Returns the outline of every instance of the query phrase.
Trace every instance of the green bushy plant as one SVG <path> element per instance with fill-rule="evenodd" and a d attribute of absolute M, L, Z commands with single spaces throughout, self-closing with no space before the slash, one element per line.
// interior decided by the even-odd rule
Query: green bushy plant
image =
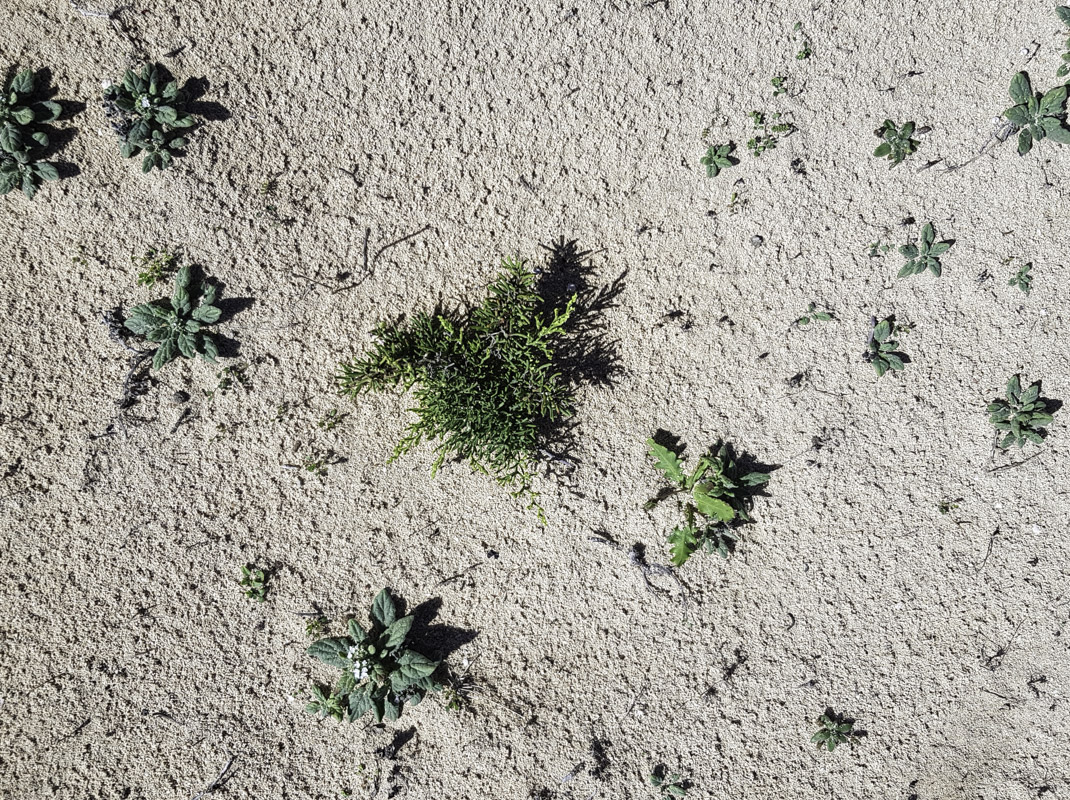
<path fill-rule="evenodd" d="M 646 443 L 656 468 L 664 474 L 671 484 L 646 503 L 645 508 L 649 510 L 666 499 L 683 495 L 684 521 L 669 534 L 668 541 L 671 546 L 671 562 L 680 567 L 700 548 L 727 557 L 734 549 L 737 539 L 733 527 L 751 520 L 748 513 L 755 490 L 769 481 L 769 474 L 755 470 L 742 475 L 728 445 L 720 442 L 699 459 L 693 471 L 686 472 L 677 453 L 651 438 Z"/>
<path fill-rule="evenodd" d="M 919 242 L 900 246 L 899 253 L 908 260 L 899 271 L 897 277 L 906 277 L 922 273 L 929 269 L 936 278 L 942 276 L 942 264 L 940 257 L 950 249 L 953 244 L 951 240 L 935 242 L 935 229 L 930 221 L 922 229 Z"/>
<path fill-rule="evenodd" d="M 519 259 L 505 259 L 502 273 L 491 283 L 484 303 L 464 314 L 444 311 L 422 312 L 406 323 L 383 323 L 374 328 L 377 344 L 362 358 L 341 364 L 337 378 L 342 393 L 353 398 L 364 392 L 415 388 L 415 419 L 392 453 L 390 462 L 426 441 L 435 442 L 432 477 L 448 456 L 467 460 L 474 470 L 492 475 L 500 485 L 512 485 L 517 496 L 528 494 L 535 503 L 531 486 L 538 450 L 540 422 L 561 420 L 572 412 L 573 395 L 555 367 L 554 346 L 575 307 L 575 294 L 563 305 L 544 313 L 532 271 Z"/>
<path fill-rule="evenodd" d="M 835 751 L 838 746 L 845 743 L 854 744 L 860 736 L 854 730 L 854 720 L 847 717 L 828 708 L 816 721 L 819 727 L 818 731 L 811 737 L 811 741 L 819 749 L 823 747 L 830 753 Z"/>
<path fill-rule="evenodd" d="M 414 616 L 397 617 L 397 606 L 388 589 L 382 589 L 371 606 L 371 625 L 367 630 L 352 618 L 348 621 L 348 636 L 323 638 L 315 642 L 307 649 L 307 653 L 328 665 L 342 670 L 342 676 L 330 687 L 313 686 L 311 700 L 306 706 L 306 712 L 352 722 L 371 711 L 377 721 L 398 719 L 407 704 L 416 706 L 428 692 L 438 692 L 443 687 L 432 678 L 440 663 L 432 660 L 405 645 Z"/>
<path fill-rule="evenodd" d="M 120 152 L 126 159 L 144 152 L 141 167 L 145 174 L 155 168 L 162 170 L 167 168 L 188 142 L 182 131 L 192 127 L 196 121 L 193 115 L 186 113 L 184 96 L 175 80 L 168 80 L 169 76 L 165 69 L 157 64 L 146 64 L 139 73 L 127 69 L 121 82 L 107 85 L 104 91 L 105 110 L 115 119 L 114 128 L 121 138 Z"/>
<path fill-rule="evenodd" d="M 903 353 L 898 351 L 899 341 L 891 338 L 896 328 L 894 316 L 891 316 L 875 324 L 867 344 L 867 349 L 863 357 L 867 362 L 872 364 L 878 376 L 883 376 L 888 370 L 897 371 L 903 370 L 908 359 Z"/>
<path fill-rule="evenodd" d="M 915 122 L 909 121 L 898 127 L 891 119 L 884 121 L 883 125 L 875 131 L 875 135 L 882 140 L 881 144 L 875 149 L 873 155 L 877 157 L 886 157 L 892 162 L 890 167 L 897 166 L 908 156 L 915 152 L 920 142 L 912 137 L 916 127 Z"/>
<path fill-rule="evenodd" d="M 1066 126 L 1067 85 L 1059 85 L 1045 93 L 1034 92 L 1028 73 L 1023 70 L 1015 75 L 1010 84 L 1009 93 L 1016 105 L 1004 111 L 1004 117 L 1018 129 L 1018 153 L 1023 156 L 1031 150 L 1035 142 L 1048 138 L 1059 144 L 1070 144 L 1070 130 Z"/>
<path fill-rule="evenodd" d="M 42 182 L 59 180 L 59 175 L 55 166 L 44 160 L 44 153 L 50 142 L 46 123 L 56 120 L 63 112 L 60 104 L 48 100 L 32 101 L 36 88 L 33 70 L 26 69 L 17 73 L 7 84 L 0 99 L 0 196 L 20 187 L 27 198 L 32 199 Z"/>
<path fill-rule="evenodd" d="M 710 145 L 705 155 L 700 159 L 700 163 L 706 167 L 708 177 L 716 177 L 722 169 L 726 169 L 737 164 L 738 160 L 734 158 L 731 154 L 734 149 L 734 144 L 730 143 L 717 146 Z"/>
<path fill-rule="evenodd" d="M 218 355 L 218 349 L 212 333 L 206 329 L 218 321 L 222 312 L 215 304 L 217 287 L 204 281 L 193 281 L 190 266 L 183 266 L 175 275 L 173 296 L 169 299 L 165 298 L 133 307 L 124 324 L 127 329 L 159 345 L 153 356 L 152 367 L 158 370 L 179 356 L 193 358 L 198 355 L 210 362 L 215 362 Z"/>
<path fill-rule="evenodd" d="M 1019 374 L 1015 374 L 1007 381 L 1004 398 L 995 400 L 988 405 L 989 418 L 1001 438 L 998 444 L 1001 449 L 1007 449 L 1014 443 L 1021 449 L 1028 441 L 1041 445 L 1046 434 L 1046 426 L 1053 421 L 1051 401 L 1040 396 L 1041 382 L 1037 381 L 1023 390 Z"/>

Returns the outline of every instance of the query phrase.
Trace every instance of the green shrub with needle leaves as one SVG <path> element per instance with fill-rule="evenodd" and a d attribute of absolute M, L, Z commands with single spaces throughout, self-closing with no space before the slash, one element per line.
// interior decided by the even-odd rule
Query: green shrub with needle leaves
<path fill-rule="evenodd" d="M 426 441 L 435 443 L 432 477 L 446 458 L 466 459 L 474 470 L 492 475 L 502 485 L 514 485 L 516 497 L 527 493 L 535 503 L 531 487 L 542 422 L 561 420 L 570 414 L 574 397 L 555 366 L 554 347 L 575 307 L 575 294 L 561 307 L 542 312 L 543 301 L 536 290 L 535 276 L 520 259 L 505 259 L 502 273 L 490 284 L 486 301 L 464 314 L 441 311 L 420 313 L 406 323 L 382 323 L 373 330 L 378 342 L 365 357 L 341 364 L 337 377 L 342 393 L 354 398 L 364 392 L 392 389 L 414 390 L 416 417 L 388 460 L 392 461 Z"/>
<path fill-rule="evenodd" d="M 181 355 L 189 359 L 199 355 L 207 361 L 214 363 L 218 355 L 218 349 L 212 333 L 205 329 L 218 321 L 222 312 L 215 304 L 217 287 L 204 281 L 192 281 L 190 266 L 183 266 L 176 275 L 171 299 L 166 298 L 133 307 L 124 324 L 127 329 L 159 345 L 153 356 L 152 367 L 157 370 Z"/>
<path fill-rule="evenodd" d="M 331 687 L 312 686 L 312 700 L 306 705 L 306 712 L 353 722 L 371 710 L 377 721 L 398 719 L 406 704 L 417 705 L 428 692 L 439 692 L 442 687 L 432 679 L 440 663 L 404 646 L 414 620 L 413 616 L 398 617 L 396 605 L 388 589 L 383 589 L 374 600 L 371 609 L 371 625 L 367 630 L 354 619 L 348 620 L 347 636 L 322 638 L 307 648 L 307 653 L 328 665 L 342 670 L 342 677 Z"/>
<path fill-rule="evenodd" d="M 668 537 L 673 565 L 681 567 L 700 547 L 727 557 L 734 549 L 737 537 L 731 527 L 750 521 L 748 512 L 754 490 L 768 482 L 770 475 L 759 471 L 741 473 L 728 445 L 720 443 L 699 459 L 693 471 L 686 472 L 677 453 L 651 439 L 647 440 L 648 452 L 655 460 L 655 467 L 662 472 L 672 485 L 663 489 L 644 506 L 648 511 L 667 498 L 683 496 L 684 523 L 674 528 Z"/>

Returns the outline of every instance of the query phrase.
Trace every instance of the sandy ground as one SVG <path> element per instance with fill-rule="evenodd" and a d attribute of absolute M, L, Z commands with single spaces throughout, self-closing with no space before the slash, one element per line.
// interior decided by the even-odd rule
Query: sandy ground
<path fill-rule="evenodd" d="M 207 797 L 275 798 L 657 798 L 644 776 L 661 763 L 694 781 L 687 798 L 1070 798 L 1070 559 L 1066 421 L 1058 418 L 1044 447 L 996 455 L 983 407 L 1013 371 L 1044 380 L 1046 396 L 1070 399 L 1067 185 L 1070 149 L 1047 144 L 1019 159 L 1011 142 L 952 174 L 987 138 L 1023 63 L 1041 87 L 1052 87 L 1064 36 L 1048 1 L 612 3 L 535 5 L 324 2 L 134 2 L 108 22 L 93 5 L 5 0 L 4 62 L 52 69 L 60 99 L 84 103 L 62 157 L 81 171 L 28 201 L 14 193 L 1 201 L 0 366 L 0 795 L 6 798 L 193 798 L 233 759 L 230 781 Z M 548 527 L 491 482 L 453 464 L 430 481 L 428 449 L 384 464 L 407 421 L 405 397 L 338 398 L 332 378 L 337 362 L 365 349 L 376 320 L 423 307 L 477 298 L 504 253 L 540 259 L 539 245 L 563 235 L 593 250 L 594 283 L 624 285 L 602 322 L 617 366 L 607 382 L 581 387 L 572 465 L 552 464 L 539 479 Z M 361 613 L 381 586 L 438 610 L 426 641 L 476 686 L 462 712 L 433 699 L 387 727 L 315 721 L 296 698 L 321 671 L 305 655 L 304 612 Z M 107 336 L 100 311 L 160 295 L 135 285 L 130 259 L 154 243 L 182 249 L 247 306 L 224 325 L 251 384 L 208 400 L 218 368 L 190 361 L 169 367 L 131 410 L 116 410 L 128 354 Z M 625 551 L 637 542 L 662 563 L 673 510 L 642 511 L 659 484 L 642 442 L 661 427 L 699 451 L 721 436 L 777 471 L 734 558 L 693 557 L 663 594 L 648 593 Z M 146 176 L 120 157 L 98 102 L 101 81 L 148 57 L 207 85 L 202 101 L 219 104 L 173 172 Z M 918 233 L 909 216 L 956 240 L 942 276 L 895 281 L 898 257 L 869 258 L 869 242 L 903 243 Z M 861 358 L 871 314 L 916 324 L 901 340 L 913 364 L 880 382 Z M 916 156 L 894 171 L 872 157 L 874 128 L 887 116 L 932 127 Z M 814 717 L 831 704 L 869 733 L 858 746 L 828 755 L 810 745 Z M 751 110 L 791 112 L 799 131 L 756 160 L 744 148 Z M 737 141 L 742 164 L 711 180 L 698 165 L 708 141 Z M 257 605 L 235 583 L 246 561 L 275 566 L 270 600 Z M 285 466 L 330 449 L 341 458 L 320 481 Z M 1006 285 L 1011 255 L 1036 264 L 1030 297 Z M 811 300 L 835 310 L 839 322 L 788 329 Z M 801 20 L 814 56 L 798 61 L 794 22 Z M 365 231 L 371 253 L 407 234 L 363 272 Z M 331 432 L 315 424 L 333 407 L 348 414 Z M 771 76 L 787 76 L 790 94 L 772 99 Z M 622 545 L 622 552 L 590 540 L 600 530 Z"/>

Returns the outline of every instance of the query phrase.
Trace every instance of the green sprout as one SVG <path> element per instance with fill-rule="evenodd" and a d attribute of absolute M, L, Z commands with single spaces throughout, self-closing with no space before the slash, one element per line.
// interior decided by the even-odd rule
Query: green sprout
<path fill-rule="evenodd" d="M 1027 441 L 1041 445 L 1047 433 L 1046 428 L 1053 420 L 1054 408 L 1050 407 L 1051 401 L 1040 396 L 1041 384 L 1039 380 L 1023 390 L 1019 374 L 1015 374 L 1007 381 L 1004 399 L 996 399 L 987 406 L 990 421 L 1001 438 L 997 445 L 1002 449 L 1007 449 L 1014 443 L 1021 449 Z"/>
<path fill-rule="evenodd" d="M 908 156 L 914 153 L 920 142 L 912 137 L 916 126 L 915 122 L 911 121 L 898 126 L 891 120 L 885 120 L 882 127 L 875 130 L 875 135 L 882 140 L 881 144 L 875 149 L 873 155 L 877 157 L 886 157 L 892 162 L 890 168 L 898 165 Z"/>
<path fill-rule="evenodd" d="M 875 324 L 867 344 L 867 350 L 863 356 L 864 360 L 873 365 L 878 377 L 883 376 L 888 370 L 899 371 L 904 369 L 904 365 L 908 360 L 904 354 L 898 351 L 899 341 L 889 338 L 896 329 L 894 316 L 891 316 Z"/>
<path fill-rule="evenodd" d="M 152 286 L 162 281 L 174 273 L 177 269 L 177 255 L 173 254 L 162 248 L 151 247 L 142 256 L 131 256 L 131 261 L 138 270 L 137 285 Z"/>
<path fill-rule="evenodd" d="M 705 155 L 700 159 L 700 163 L 706 167 L 708 177 L 716 177 L 721 170 L 731 167 L 738 163 L 738 160 L 730 155 L 734 148 L 734 144 L 730 143 L 718 146 L 710 145 Z"/>
<path fill-rule="evenodd" d="M 686 783 L 679 774 L 675 773 L 667 775 L 662 772 L 654 771 L 649 776 L 649 782 L 654 787 L 660 789 L 660 795 L 662 800 L 670 800 L 685 797 L 687 793 Z"/>
<path fill-rule="evenodd" d="M 907 259 L 897 276 L 901 278 L 922 273 L 929 269 L 935 277 L 940 277 L 942 273 L 942 264 L 939 257 L 949 250 L 954 242 L 950 240 L 935 242 L 935 229 L 930 221 L 922 228 L 920 243 L 903 245 L 899 249 L 900 254 Z"/>
<path fill-rule="evenodd" d="M 265 569 L 250 564 L 241 567 L 242 579 L 237 583 L 244 589 L 243 593 L 245 596 L 263 603 L 267 597 L 267 584 L 271 574 Z"/>
<path fill-rule="evenodd" d="M 818 310 L 816 304 L 811 301 L 806 312 L 795 320 L 793 326 L 802 327 L 808 325 L 813 321 L 830 321 L 835 319 L 834 313 L 826 310 Z"/>
<path fill-rule="evenodd" d="M 699 459 L 692 473 L 686 473 L 677 453 L 649 438 L 646 443 L 657 469 L 662 472 L 672 485 L 663 489 L 643 507 L 649 511 L 665 499 L 684 494 L 684 523 L 675 527 L 668 537 L 673 565 L 682 566 L 699 547 L 727 558 L 734 549 L 738 538 L 733 528 L 750 521 L 748 513 L 753 497 L 769 479 L 769 474 L 757 470 L 742 475 L 728 445 L 720 442 Z"/>
<path fill-rule="evenodd" d="M 1018 268 L 1016 272 L 1008 281 L 1007 285 L 1016 287 L 1027 296 L 1031 293 L 1033 279 L 1032 272 L 1033 262 L 1027 262 Z"/>
<path fill-rule="evenodd" d="M 829 707 L 816 721 L 820 729 L 811 737 L 811 741 L 819 749 L 823 747 L 831 754 L 838 746 L 845 743 L 854 744 L 860 736 L 854 731 L 854 720 L 836 713 Z"/>

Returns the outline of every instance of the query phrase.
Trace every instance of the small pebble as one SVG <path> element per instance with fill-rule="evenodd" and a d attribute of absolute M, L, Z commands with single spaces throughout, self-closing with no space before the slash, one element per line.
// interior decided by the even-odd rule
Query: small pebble
<path fill-rule="evenodd" d="M 179 405 L 186 403 L 190 399 L 190 395 L 184 391 L 176 391 L 172 396 L 172 400 L 174 404 Z"/>
<path fill-rule="evenodd" d="M 758 247 L 763 245 L 764 241 L 763 237 L 759 235 L 755 235 L 751 237 L 750 242 L 753 246 Z"/>

